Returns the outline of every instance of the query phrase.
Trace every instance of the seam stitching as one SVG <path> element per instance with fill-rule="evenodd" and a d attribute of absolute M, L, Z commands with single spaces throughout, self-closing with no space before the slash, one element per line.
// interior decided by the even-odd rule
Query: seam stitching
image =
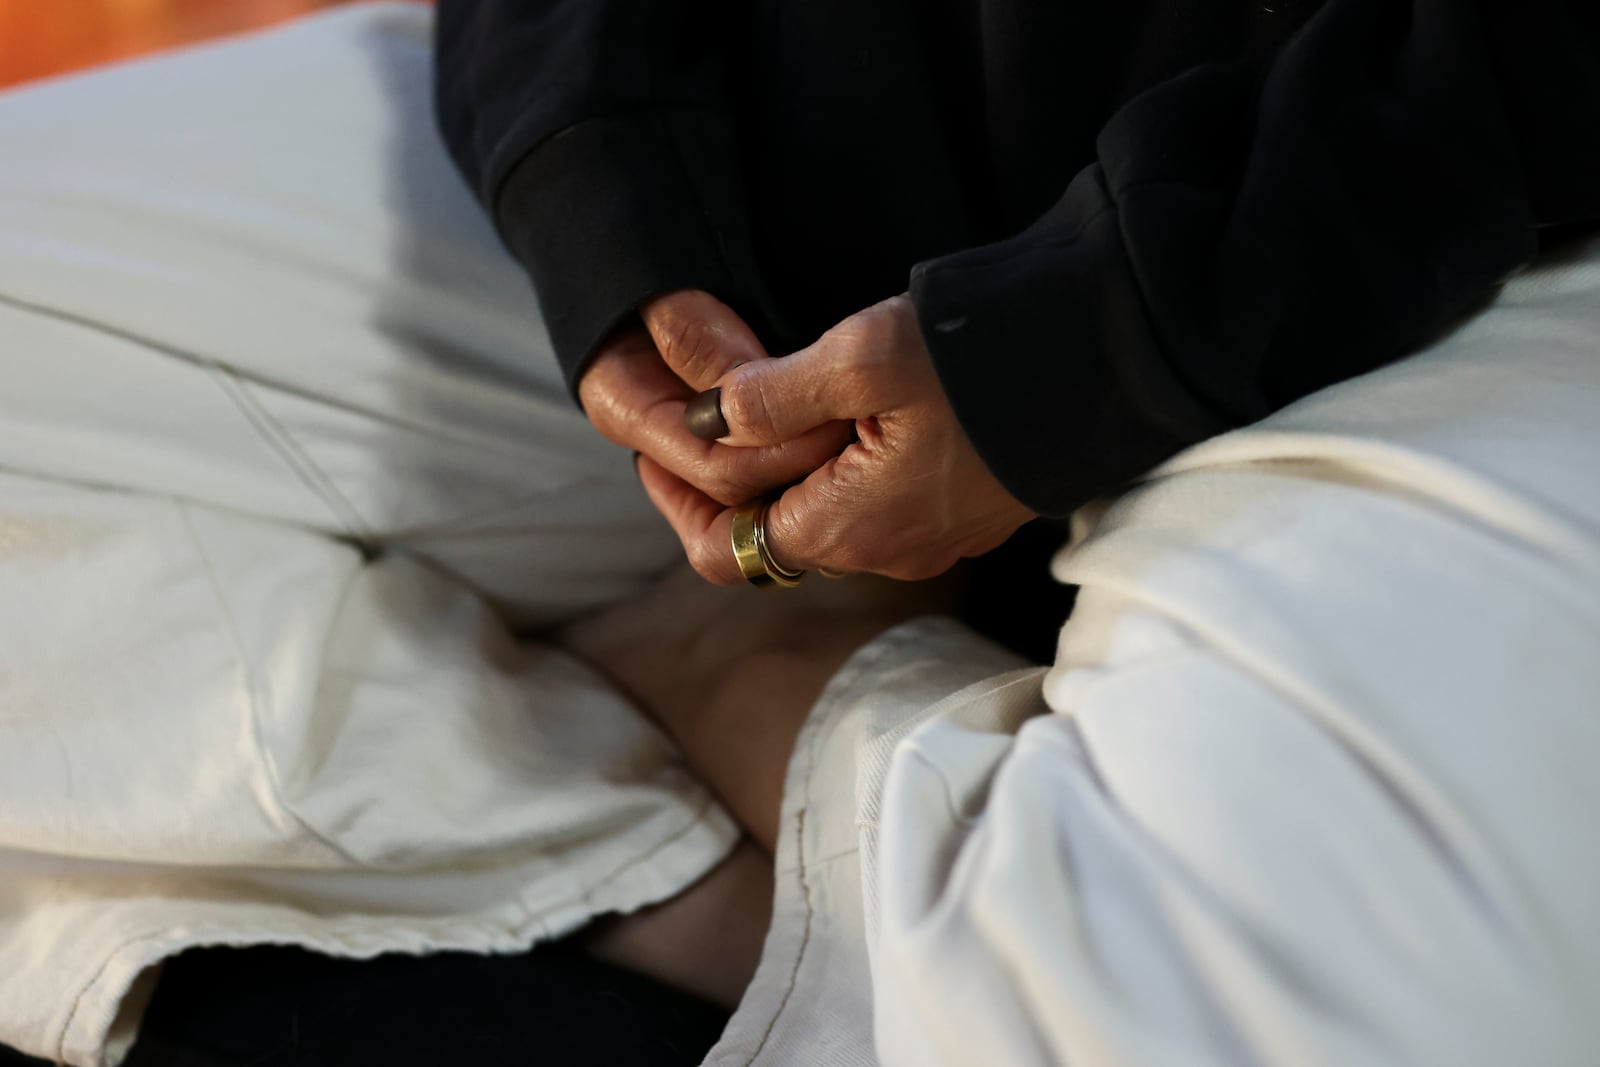
<path fill-rule="evenodd" d="M 134 344 L 149 351 L 203 367 L 219 367 L 244 382 L 421 435 L 521 462 L 537 457 L 528 450 L 459 433 L 453 430 L 405 418 L 320 393 L 288 381 L 226 365 L 216 360 L 129 329 L 88 318 L 78 314 L 0 292 L 0 304 Z"/>
<path fill-rule="evenodd" d="M 229 369 L 212 362 L 208 368 L 213 371 L 223 391 L 264 441 L 285 463 L 302 483 L 321 500 L 344 530 L 346 536 L 365 542 L 373 539 L 373 534 L 354 507 L 329 475 L 314 461 L 300 444 L 276 418 L 271 415 L 250 391 L 248 385 Z"/>
<path fill-rule="evenodd" d="M 213 561 L 192 521 L 189 503 L 177 498 L 170 498 L 178 513 L 190 541 L 204 568 L 208 582 L 239 665 L 250 707 L 252 744 L 269 771 L 266 777 L 272 796 L 280 811 L 314 839 L 357 869 L 370 870 L 370 865 L 363 863 L 300 816 L 284 799 L 278 779 L 260 736 L 264 690 L 244 649 L 235 618 L 227 600 Z"/>

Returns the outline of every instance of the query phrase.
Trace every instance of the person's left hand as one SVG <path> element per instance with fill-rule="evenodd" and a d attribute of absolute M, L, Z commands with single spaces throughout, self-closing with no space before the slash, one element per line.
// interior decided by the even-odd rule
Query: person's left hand
<path fill-rule="evenodd" d="M 842 424 L 823 428 L 770 448 L 729 448 L 701 438 L 684 423 L 685 406 L 738 363 L 769 359 L 755 333 L 736 312 L 707 291 L 680 290 L 653 297 L 640 307 L 638 321 L 622 328 L 604 341 L 577 384 L 580 401 L 588 418 L 602 435 L 664 467 L 708 497 L 733 505 L 804 476 L 846 444 L 849 428 Z"/>
<path fill-rule="evenodd" d="M 720 379 L 721 411 L 729 429 L 721 443 L 747 447 L 768 446 L 795 439 L 834 420 L 855 420 L 857 440 L 772 502 L 764 528 L 773 560 L 786 569 L 826 568 L 913 580 L 937 576 L 963 557 L 981 555 L 1000 544 L 1035 514 L 1009 494 L 988 470 L 962 429 L 941 387 L 908 298 L 900 295 L 844 320 L 810 347 L 783 359 L 752 362 L 730 370 Z M 730 586 L 743 580 L 730 543 L 732 511 L 646 457 L 638 465 L 646 490 L 678 534 L 697 573 L 711 582 Z"/>

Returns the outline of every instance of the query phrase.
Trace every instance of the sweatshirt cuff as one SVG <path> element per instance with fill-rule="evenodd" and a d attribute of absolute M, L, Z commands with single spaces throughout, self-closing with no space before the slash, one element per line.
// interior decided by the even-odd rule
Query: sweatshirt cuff
<path fill-rule="evenodd" d="M 683 288 L 706 289 L 747 317 L 755 303 L 752 262 L 744 227 L 741 192 L 734 180 L 732 137 L 725 120 L 707 112 L 683 109 L 592 118 L 545 140 L 514 165 L 494 197 L 494 213 L 500 236 L 531 276 L 552 343 L 569 387 L 575 394 L 578 380 L 600 343 L 650 296 Z"/>
<path fill-rule="evenodd" d="M 1052 211 L 1028 230 L 1012 239 L 921 264 L 913 271 L 910 288 L 922 332 L 947 395 L 966 433 L 993 474 L 1018 500 L 1043 516 L 1065 516 L 1090 499 L 1109 493 L 1190 444 L 1230 428 L 1230 424 L 1191 393 L 1173 374 L 1159 347 L 1121 237 L 1116 210 L 1096 166 L 1079 175 Z"/>

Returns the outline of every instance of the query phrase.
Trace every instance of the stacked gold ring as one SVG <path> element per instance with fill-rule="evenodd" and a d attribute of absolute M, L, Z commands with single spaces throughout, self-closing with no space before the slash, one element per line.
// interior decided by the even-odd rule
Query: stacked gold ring
<path fill-rule="evenodd" d="M 732 514 L 731 541 L 734 554 L 744 578 L 751 584 L 761 588 L 794 588 L 805 576 L 805 570 L 794 571 L 783 568 L 774 561 L 766 542 L 765 520 L 770 501 L 763 499 L 738 506 Z"/>

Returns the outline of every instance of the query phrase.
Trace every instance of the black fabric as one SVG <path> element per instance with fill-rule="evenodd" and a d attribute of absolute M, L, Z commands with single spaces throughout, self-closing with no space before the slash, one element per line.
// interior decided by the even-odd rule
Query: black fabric
<path fill-rule="evenodd" d="M 631 973 L 589 959 L 567 944 L 554 944 L 515 956 L 481 956 L 447 953 L 422 957 L 384 956 L 369 960 L 338 960 L 290 948 L 208 949 L 186 953 L 166 965 L 126 1067 L 673 1067 L 698 1065 L 720 1034 L 728 1016 L 720 1010 Z M 45 1063 L 0 1047 L 0 1067 L 31 1067 Z"/>
<path fill-rule="evenodd" d="M 1600 219 L 1600 6 L 1585 0 L 818 0 L 803 3 L 666 0 L 440 0 L 438 104 L 445 140 L 533 278 L 571 381 L 604 335 L 649 293 L 701 286 L 735 303 L 777 352 L 796 349 L 849 313 L 910 287 L 939 373 L 967 432 L 998 477 L 1035 511 L 1059 516 L 1189 443 L 1408 353 L 1490 297 L 1500 281 L 1538 252 L 1540 228 Z"/>
<path fill-rule="evenodd" d="M 750 255 L 740 242 L 739 204 L 734 190 L 718 190 L 703 166 L 704 153 L 678 147 L 686 140 L 715 145 L 724 153 L 731 137 L 724 125 L 700 111 L 664 109 L 658 113 L 594 118 L 557 134 L 510 175 L 496 199 L 501 231 L 514 253 L 527 265 L 542 301 L 543 317 L 557 351 L 563 354 L 572 389 L 597 341 L 649 296 L 681 287 L 712 291 L 747 317 L 759 318 Z M 592 253 L 614 233 L 636 234 L 627 255 L 596 257 Z M 634 175 L 651 174 L 653 180 L 640 185 Z"/>

